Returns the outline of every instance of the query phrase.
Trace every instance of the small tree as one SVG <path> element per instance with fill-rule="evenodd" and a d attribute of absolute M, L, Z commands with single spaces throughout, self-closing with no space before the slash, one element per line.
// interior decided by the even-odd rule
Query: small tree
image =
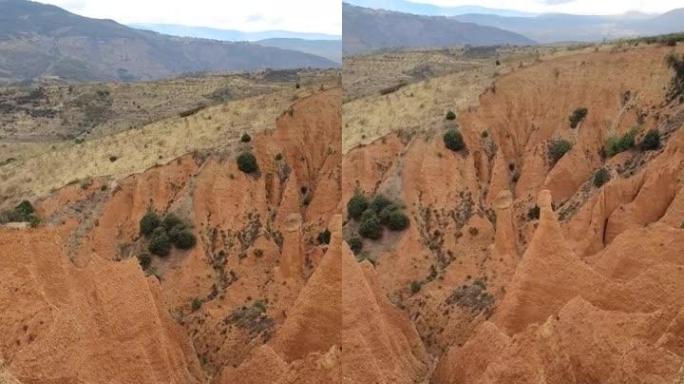
<path fill-rule="evenodd" d="M 376 194 L 371 200 L 368 208 L 373 210 L 376 214 L 380 214 L 381 211 L 387 207 L 394 207 L 394 202 L 382 194 Z"/>
<path fill-rule="evenodd" d="M 181 227 L 178 229 L 182 229 L 186 226 L 183 220 L 175 214 L 173 213 L 168 213 L 163 219 L 161 224 L 166 230 L 170 232 L 174 227 Z"/>
<path fill-rule="evenodd" d="M 387 227 L 389 229 L 393 231 L 399 231 L 403 230 L 407 228 L 409 224 L 409 220 L 408 216 L 398 209 L 395 209 L 390 212 L 387 215 L 386 221 L 384 223 Z"/>
<path fill-rule="evenodd" d="M 465 148 L 465 144 L 463 138 L 461 134 L 458 130 L 454 129 L 450 129 L 444 134 L 443 139 L 446 147 L 452 151 L 456 152 L 461 150 Z"/>
<path fill-rule="evenodd" d="M 588 112 L 587 108 L 581 107 L 579 108 L 578 108 L 570 115 L 569 119 L 571 127 L 572 128 L 576 128 L 579 123 L 585 118 L 588 113 Z"/>
<path fill-rule="evenodd" d="M 550 142 L 548 150 L 549 150 L 549 158 L 552 165 L 555 165 L 572 147 L 572 143 L 567 140 L 563 139 L 555 139 Z"/>
<path fill-rule="evenodd" d="M 656 150 L 660 148 L 661 142 L 661 137 L 660 132 L 656 129 L 652 129 L 647 132 L 639 146 L 642 151 Z"/>
<path fill-rule="evenodd" d="M 190 249 L 194 247 L 196 243 L 196 237 L 188 228 L 184 228 L 176 231 L 178 232 L 173 235 L 173 243 L 177 248 L 185 250 Z"/>
<path fill-rule="evenodd" d="M 238 168 L 243 172 L 248 174 L 258 171 L 258 166 L 256 158 L 252 153 L 248 152 L 243 152 L 238 156 L 237 160 Z"/>
<path fill-rule="evenodd" d="M 251 141 L 251 137 L 248 133 L 244 133 L 241 137 L 241 142 L 246 143 Z"/>
<path fill-rule="evenodd" d="M 166 230 L 163 226 L 158 226 L 152 233 L 150 237 L 150 241 L 148 249 L 151 253 L 160 256 L 167 256 L 170 252 L 172 245 L 171 241 Z"/>
<path fill-rule="evenodd" d="M 594 175 L 593 184 L 598 188 L 599 188 L 604 185 L 604 184 L 610 180 L 610 175 L 609 171 L 605 168 L 599 168 Z"/>
<path fill-rule="evenodd" d="M 155 229 L 161 225 L 161 221 L 159 217 L 156 212 L 152 210 L 148 210 L 146 214 L 142 217 L 139 223 L 140 230 L 140 234 L 146 236 L 144 237 L 149 237 Z"/>
<path fill-rule="evenodd" d="M 531 220 L 538 220 L 540 217 L 540 207 L 536 205 L 534 207 L 529 209 L 527 215 L 528 219 Z"/>
<path fill-rule="evenodd" d="M 366 197 L 362 193 L 357 191 L 347 203 L 347 212 L 349 217 L 357 221 L 368 207 L 368 201 Z"/>
<path fill-rule="evenodd" d="M 448 111 L 445 116 L 446 120 L 450 120 L 451 121 L 456 119 L 456 114 L 452 111 Z"/>

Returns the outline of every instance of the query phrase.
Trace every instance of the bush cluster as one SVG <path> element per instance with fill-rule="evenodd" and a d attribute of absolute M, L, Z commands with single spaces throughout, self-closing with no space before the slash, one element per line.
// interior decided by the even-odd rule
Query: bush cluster
<path fill-rule="evenodd" d="M 12 222 L 28 222 L 32 227 L 36 227 L 40 223 L 40 219 L 35 210 L 32 204 L 28 200 L 24 200 L 12 209 L 3 210 L 5 211 L 0 212 L 0 224 Z"/>
<path fill-rule="evenodd" d="M 548 150 L 549 152 L 549 159 L 552 165 L 554 165 L 572 148 L 573 144 L 569 141 L 565 139 L 553 139 L 549 144 Z"/>
<path fill-rule="evenodd" d="M 444 134 L 443 139 L 446 147 L 452 151 L 456 152 L 461 150 L 465 148 L 465 143 L 463 139 L 462 135 L 458 130 L 454 129 L 450 129 Z"/>
<path fill-rule="evenodd" d="M 604 147 L 604 152 L 605 156 L 609 158 L 614 156 L 619 153 L 623 152 L 632 148 L 635 146 L 635 141 L 639 131 L 638 127 L 634 127 L 622 136 L 612 136 L 608 138 Z"/>
<path fill-rule="evenodd" d="M 588 112 L 587 108 L 581 107 L 579 108 L 578 108 L 570 115 L 569 119 L 571 127 L 572 128 L 576 128 L 579 123 L 585 118 L 588 113 Z"/>
<path fill-rule="evenodd" d="M 358 233 L 361 237 L 376 240 L 382 237 L 384 227 L 393 231 L 401 231 L 408 227 L 409 223 L 409 218 L 403 211 L 401 206 L 392 200 L 381 194 L 375 194 L 370 200 L 359 191 L 347 202 L 347 209 L 349 218 L 359 222 Z M 353 251 L 355 244 L 349 243 Z M 358 251 L 360 251 L 362 244 L 358 246 Z"/>
<path fill-rule="evenodd" d="M 189 249 L 195 246 L 196 242 L 196 238 L 187 222 L 171 212 L 162 218 L 154 210 L 150 210 L 140 219 L 140 234 L 149 239 L 148 250 L 153 254 L 160 256 L 165 256 L 169 254 L 173 246 L 179 249 Z"/>

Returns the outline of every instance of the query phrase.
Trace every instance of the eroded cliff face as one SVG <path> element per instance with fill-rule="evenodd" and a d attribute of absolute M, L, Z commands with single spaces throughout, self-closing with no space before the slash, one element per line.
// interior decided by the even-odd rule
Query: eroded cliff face
<path fill-rule="evenodd" d="M 663 60 L 672 48 L 650 46 L 570 55 L 538 63 L 502 76 L 480 98 L 479 105 L 460 112 L 458 122 L 467 149 L 455 153 L 445 148 L 442 136 L 452 123 L 421 133 L 397 132 L 349 151 L 343 158 L 342 197 L 345 204 L 354 193 L 383 194 L 403 204 L 411 225 L 399 232 L 385 230 L 380 240 L 364 240 L 360 258 L 373 260 L 378 287 L 409 316 L 430 355 L 440 361 L 428 378 L 434 383 L 532 383 L 637 382 L 670 383 L 682 377 L 681 314 L 684 303 L 681 286 L 684 245 L 684 105 L 664 102 L 672 74 Z M 648 130 L 658 129 L 662 145 L 656 150 L 631 149 L 608 157 L 603 149 L 607 141 L 630 131 L 638 126 L 637 145 Z M 573 147 L 554 164 L 548 152 L 551 141 L 567 139 Z M 586 107 L 589 114 L 573 129 L 568 119 L 575 109 Z M 606 168 L 611 180 L 597 188 L 593 177 L 599 168 Z M 349 219 L 344 230 L 346 238 L 353 236 L 354 224 Z"/>

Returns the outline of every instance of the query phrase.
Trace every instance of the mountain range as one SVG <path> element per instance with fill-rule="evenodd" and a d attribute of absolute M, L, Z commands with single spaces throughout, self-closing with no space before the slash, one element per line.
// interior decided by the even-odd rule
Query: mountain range
<path fill-rule="evenodd" d="M 520 34 L 489 26 L 483 26 L 442 16 L 426 16 L 376 9 L 365 8 L 343 3 L 343 51 L 345 55 L 365 53 L 375 50 L 390 48 L 438 48 L 459 45 L 476 45 L 480 46 L 509 44 L 514 45 L 526 45 L 535 44 L 534 41 Z"/>
<path fill-rule="evenodd" d="M 13 82 L 34 79 L 43 76 L 55 76 L 68 80 L 93 81 L 124 80 L 151 80 L 191 72 L 216 71 L 245 71 L 269 68 L 280 69 L 307 67 L 333 68 L 339 64 L 328 59 L 306 53 L 246 42 L 227 42 L 204 39 L 175 37 L 128 27 L 113 21 L 87 18 L 66 11 L 58 7 L 24 0 L 0 0 L 0 82 Z"/>

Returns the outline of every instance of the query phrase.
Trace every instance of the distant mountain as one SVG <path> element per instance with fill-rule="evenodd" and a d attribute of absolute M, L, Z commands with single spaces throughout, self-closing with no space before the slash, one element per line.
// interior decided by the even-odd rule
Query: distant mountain
<path fill-rule="evenodd" d="M 381 9 L 399 12 L 431 16 L 451 16 L 463 14 L 490 14 L 504 16 L 532 16 L 536 14 L 524 12 L 514 10 L 489 8 L 475 5 L 469 5 L 449 7 L 439 6 L 431 4 L 418 3 L 404 0 L 348 0 L 349 4 L 367 8 Z"/>
<path fill-rule="evenodd" d="M 440 16 L 425 16 L 382 10 L 364 8 L 343 3 L 343 54 L 357 54 L 385 48 L 435 48 L 470 44 L 479 46 L 508 44 L 515 45 L 528 45 L 536 42 L 518 34 L 497 28 L 481 26 L 476 24 L 461 22 L 454 19 Z"/>
<path fill-rule="evenodd" d="M 505 29 L 522 34 L 542 43 L 577 41 L 583 41 L 587 42 L 628 37 L 680 32 L 684 31 L 684 9 L 676 9 L 661 15 L 650 15 L 638 13 L 629 13 L 622 15 L 599 16 L 593 15 L 545 14 L 533 17 L 505 17 L 496 15 L 474 14 L 460 15 L 453 18 L 459 21 L 476 23 L 482 25 Z"/>
<path fill-rule="evenodd" d="M 42 76 L 56 76 L 70 80 L 143 80 L 160 78 L 188 72 L 209 71 L 238 71 L 268 68 L 279 69 L 305 67 L 332 67 L 338 65 L 327 59 L 309 54 L 248 43 L 230 43 L 211 40 L 173 37 L 127 27 L 110 20 L 101 20 L 82 17 L 68 12 L 55 6 L 22 0 L 0 0 L 0 83 L 33 79 Z"/>
<path fill-rule="evenodd" d="M 342 60 L 342 40 L 310 40 L 295 38 L 273 38 L 256 41 L 255 43 L 264 46 L 285 49 L 307 53 L 322 57 L 341 64 Z"/>
<path fill-rule="evenodd" d="M 172 36 L 201 38 L 225 41 L 254 41 L 277 38 L 316 40 L 340 40 L 342 36 L 317 33 L 306 33 L 278 30 L 274 30 L 254 32 L 246 32 L 237 30 L 190 26 L 170 24 L 135 23 L 128 25 L 134 28 L 148 30 Z"/>

